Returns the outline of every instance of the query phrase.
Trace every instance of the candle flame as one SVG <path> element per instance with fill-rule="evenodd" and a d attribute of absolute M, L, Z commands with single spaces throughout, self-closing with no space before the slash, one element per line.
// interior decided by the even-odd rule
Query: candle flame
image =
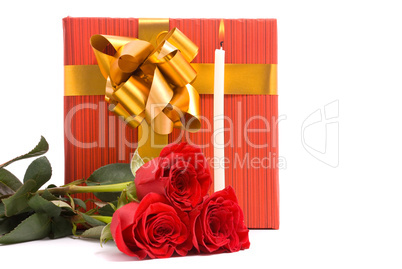
<path fill-rule="evenodd" d="M 221 47 L 222 47 L 224 40 L 225 31 L 224 27 L 224 23 L 223 19 L 221 19 L 219 29 L 219 43 Z"/>

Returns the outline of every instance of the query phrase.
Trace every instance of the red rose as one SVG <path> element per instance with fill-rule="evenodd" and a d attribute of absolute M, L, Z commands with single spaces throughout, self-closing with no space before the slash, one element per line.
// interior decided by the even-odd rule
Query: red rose
<path fill-rule="evenodd" d="M 110 227 L 113 238 L 119 250 L 128 255 L 144 259 L 147 255 L 151 258 L 163 258 L 170 257 L 175 252 L 182 256 L 186 255 L 188 251 L 192 248 L 191 238 L 189 238 L 190 230 L 187 228 L 189 224 L 188 216 L 185 212 L 178 211 L 172 207 L 164 196 L 154 193 L 150 193 L 142 199 L 141 203 L 132 202 L 120 208 L 114 213 Z"/>
<path fill-rule="evenodd" d="M 136 195 L 139 200 L 143 199 L 148 193 L 153 192 L 164 195 L 165 191 L 165 185 L 166 183 L 164 179 L 160 178 L 156 178 L 155 174 L 159 167 L 159 158 L 156 158 L 142 165 L 136 172 L 135 178 L 134 182 L 136 187 Z"/>
<path fill-rule="evenodd" d="M 199 210 L 194 210 L 192 213 L 194 219 L 193 244 L 198 251 L 209 253 L 218 253 L 227 251 L 231 252 L 235 252 L 240 250 L 249 248 L 250 244 L 248 235 L 249 231 L 245 225 L 243 213 L 239 205 L 234 191 L 232 187 L 229 186 L 224 189 L 214 193 L 209 197 L 206 198 Z"/>
<path fill-rule="evenodd" d="M 136 171 L 136 177 L 135 182 L 137 193 L 137 197 L 141 199 L 150 192 L 153 192 L 165 195 L 172 204 L 183 211 L 190 211 L 202 202 L 203 197 L 206 195 L 211 185 L 212 181 L 207 161 L 200 148 L 184 143 L 178 144 L 169 144 L 162 150 L 159 157 L 144 165 Z"/>

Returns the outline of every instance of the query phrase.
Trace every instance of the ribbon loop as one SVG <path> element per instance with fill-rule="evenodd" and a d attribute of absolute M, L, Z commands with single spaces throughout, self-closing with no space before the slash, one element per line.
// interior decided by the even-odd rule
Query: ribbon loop
<path fill-rule="evenodd" d="M 149 73 L 157 66 L 164 75 L 168 81 L 170 83 L 178 87 L 182 87 L 194 81 L 196 77 L 197 73 L 177 48 L 173 47 L 168 41 L 164 41 L 162 46 L 153 53 L 148 59 L 142 68 L 145 73 Z"/>
<path fill-rule="evenodd" d="M 198 53 L 198 47 L 185 35 L 178 29 L 176 28 L 171 29 L 163 39 L 167 41 L 179 50 L 183 55 L 188 62 L 190 62 L 195 58 Z"/>
<path fill-rule="evenodd" d="M 131 127 L 136 128 L 145 120 L 157 134 L 166 135 L 172 132 L 174 128 L 183 128 L 189 131 L 195 131 L 200 128 L 199 113 L 199 94 L 190 84 L 195 80 L 197 74 L 189 62 L 198 54 L 198 47 L 180 31 L 175 28 L 166 34 L 163 40 L 154 48 L 149 42 L 135 38 L 103 35 L 95 35 L 91 37 L 91 45 L 94 51 L 101 73 L 107 80 L 105 92 L 105 100 L 110 103 L 109 110 L 122 117 Z"/>

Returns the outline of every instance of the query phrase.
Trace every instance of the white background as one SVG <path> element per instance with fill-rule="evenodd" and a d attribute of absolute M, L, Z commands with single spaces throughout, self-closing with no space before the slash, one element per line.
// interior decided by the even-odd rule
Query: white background
<path fill-rule="evenodd" d="M 119 252 L 112 242 L 101 248 L 98 242 L 72 239 L 46 240 L 9 246 L 0 246 L 1 265 L 12 261 L 19 266 L 23 263 L 67 266 L 102 265 L 110 261 L 124 261 L 132 264 L 115 263 L 107 266 L 125 265 L 135 268 L 187 268 L 191 267 L 216 268 L 400 268 L 402 248 L 402 185 L 401 166 L 402 132 L 401 128 L 402 54 L 402 18 L 397 1 L 272 1 L 230 1 L 230 6 L 222 1 L 78 1 L 10 1 L 0 9 L 0 45 L 1 57 L 0 86 L 0 164 L 31 149 L 38 142 L 41 135 L 45 136 L 51 146 L 47 155 L 53 167 L 52 184 L 63 185 L 63 44 L 62 17 L 69 16 L 151 17 L 278 18 L 280 115 L 283 119 L 280 123 L 280 154 L 286 164 L 280 171 L 281 225 L 279 231 L 255 230 L 250 232 L 251 249 L 239 253 L 140 261 L 133 261 Z M 340 106 L 330 106 L 333 125 L 316 124 L 306 128 L 302 139 L 302 123 L 313 113 L 331 103 Z M 31 159 L 7 167 L 21 179 Z M 327 142 L 327 153 L 313 156 L 307 151 L 308 147 L 324 151 Z"/>

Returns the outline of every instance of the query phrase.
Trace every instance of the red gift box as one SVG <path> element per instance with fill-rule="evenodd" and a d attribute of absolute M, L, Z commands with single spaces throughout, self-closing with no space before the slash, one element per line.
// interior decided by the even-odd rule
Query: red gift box
<path fill-rule="evenodd" d="M 225 63 L 227 64 L 225 82 L 225 154 L 227 158 L 225 171 L 226 185 L 232 185 L 245 215 L 246 224 L 250 228 L 279 228 L 278 151 L 278 97 L 276 93 L 277 35 L 276 19 L 225 19 L 225 31 L 224 46 L 226 53 Z M 64 98 L 65 132 L 65 183 L 89 177 L 95 169 L 107 164 L 118 162 L 130 162 L 137 145 L 138 131 L 128 126 L 114 114 L 108 110 L 104 92 L 104 83 L 97 67 L 97 62 L 89 41 L 92 35 L 99 34 L 134 37 L 138 37 L 140 27 L 138 18 L 74 18 L 68 17 L 63 20 L 64 36 L 65 94 Z M 168 19 L 169 29 L 176 27 L 199 47 L 199 51 L 192 64 L 214 64 L 214 50 L 219 46 L 218 33 L 220 19 Z M 212 171 L 214 166 L 213 149 L 211 137 L 213 132 L 213 89 L 200 91 L 200 101 L 201 113 L 203 117 L 201 131 L 194 133 L 189 133 L 176 128 L 169 136 L 169 142 L 187 141 L 201 146 L 206 157 L 210 162 Z M 270 89 L 252 89 L 249 73 L 259 68 L 266 71 L 256 77 L 251 77 L 259 83 L 270 85 Z M 226 84 L 229 83 L 231 70 L 240 66 L 245 77 L 237 75 L 235 79 L 240 80 L 239 86 L 229 86 L 232 90 L 226 91 Z M 201 81 L 206 78 L 198 76 L 195 82 Z M 75 88 L 85 88 L 83 92 Z"/>

